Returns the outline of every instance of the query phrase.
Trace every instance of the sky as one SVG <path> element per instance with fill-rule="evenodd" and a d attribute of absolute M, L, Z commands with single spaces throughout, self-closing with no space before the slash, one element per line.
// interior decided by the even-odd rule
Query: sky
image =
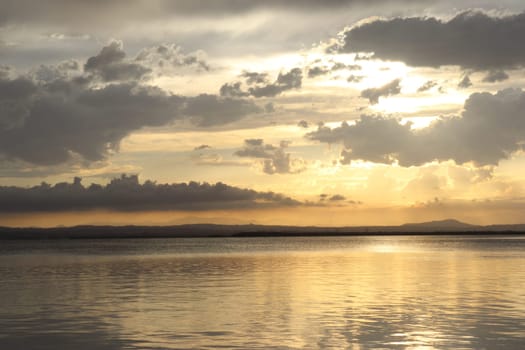
<path fill-rule="evenodd" d="M 453 218 L 474 224 L 522 224 L 525 210 L 525 55 L 525 3 L 521 1 L 310 0 L 180 0 L 50 1 L 4 0 L 0 4 L 0 226 L 51 226 L 89 224 L 169 225 L 190 223 L 315 225 L 320 226 L 388 225 Z"/>

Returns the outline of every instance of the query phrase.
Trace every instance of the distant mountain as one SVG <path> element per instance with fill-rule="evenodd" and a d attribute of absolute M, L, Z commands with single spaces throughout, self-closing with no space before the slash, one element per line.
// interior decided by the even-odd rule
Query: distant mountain
<path fill-rule="evenodd" d="M 409 223 L 399 226 L 401 229 L 418 230 L 431 231 L 429 230 L 442 231 L 458 231 L 463 230 L 467 231 L 478 230 L 482 229 L 482 226 L 467 224 L 454 219 L 448 219 L 444 220 L 434 221 L 419 223 Z"/>
<path fill-rule="evenodd" d="M 481 234 L 514 233 L 525 234 L 525 224 L 513 225 L 499 225 L 481 226 L 464 223 L 454 219 L 416 223 L 409 223 L 398 226 L 362 226 L 336 227 L 256 225 L 249 224 L 244 225 L 191 224 L 168 226 L 85 226 L 42 228 L 20 228 L 0 227 L 0 239 L 57 239 L 148 238 L 204 237 L 242 237 L 265 236 L 323 236 L 380 235 L 429 234 L 435 235 L 442 234 Z"/>

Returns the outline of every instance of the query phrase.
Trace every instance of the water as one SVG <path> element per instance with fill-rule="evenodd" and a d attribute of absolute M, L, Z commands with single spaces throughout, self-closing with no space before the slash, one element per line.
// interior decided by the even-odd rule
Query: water
<path fill-rule="evenodd" d="M 320 237 L 168 239 L 133 240 L 0 241 L 0 349 L 360 349 L 525 349 L 525 237 L 457 237 L 445 236 L 403 237 Z"/>

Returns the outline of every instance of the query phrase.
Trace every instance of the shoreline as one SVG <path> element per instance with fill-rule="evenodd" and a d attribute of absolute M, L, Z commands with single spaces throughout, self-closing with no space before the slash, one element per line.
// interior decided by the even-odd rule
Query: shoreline
<path fill-rule="evenodd" d="M 227 225 L 198 224 L 194 225 L 160 226 L 79 226 L 69 227 L 35 228 L 28 227 L 24 228 L 0 227 L 0 240 L 48 240 L 71 239 L 140 239 L 163 238 L 226 238 L 230 237 L 239 238 L 268 237 L 317 237 L 372 236 L 470 236 L 509 235 L 516 236 L 525 235 L 525 225 L 502 225 L 458 227 L 435 227 L 423 224 L 394 226 L 346 227 L 308 227 L 286 226 L 244 225 Z"/>

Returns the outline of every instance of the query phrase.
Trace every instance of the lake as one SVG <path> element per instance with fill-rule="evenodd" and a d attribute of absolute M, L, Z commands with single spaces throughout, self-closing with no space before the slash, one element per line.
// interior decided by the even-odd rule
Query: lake
<path fill-rule="evenodd" d="M 378 236 L 374 237 L 279 237 L 26 241 L 0 241 L 0 349 L 341 349 L 525 349 L 525 236 Z"/>

